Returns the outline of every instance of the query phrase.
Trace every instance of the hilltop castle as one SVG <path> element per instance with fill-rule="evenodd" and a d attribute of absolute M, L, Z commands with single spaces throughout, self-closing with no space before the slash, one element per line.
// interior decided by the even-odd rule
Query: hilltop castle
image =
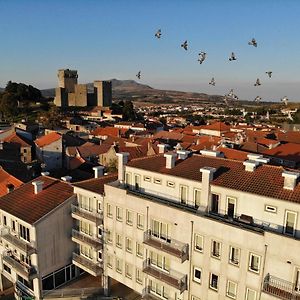
<path fill-rule="evenodd" d="M 112 86 L 111 81 L 94 81 L 94 92 L 89 93 L 87 84 L 78 84 L 78 77 L 77 70 L 61 69 L 58 72 L 59 83 L 59 87 L 55 89 L 55 94 L 56 94 L 54 102 L 56 106 L 63 107 L 78 107 L 93 106 L 110 107 L 112 103 Z"/>

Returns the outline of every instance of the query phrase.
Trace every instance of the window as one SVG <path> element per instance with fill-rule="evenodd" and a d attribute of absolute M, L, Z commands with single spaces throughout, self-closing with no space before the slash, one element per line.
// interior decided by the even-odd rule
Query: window
<path fill-rule="evenodd" d="M 127 264 L 126 262 L 125 267 L 125 275 L 126 277 L 131 279 L 132 277 L 132 266 L 131 264 Z"/>
<path fill-rule="evenodd" d="M 14 220 L 11 221 L 12 225 L 12 231 L 16 232 L 14 231 L 16 231 L 16 227 L 15 222 Z"/>
<path fill-rule="evenodd" d="M 3 216 L 3 223 L 6 227 L 7 225 L 7 220 L 6 216 Z"/>
<path fill-rule="evenodd" d="M 210 275 L 210 280 L 209 287 L 212 289 L 217 291 L 218 289 L 218 275 L 216 275 L 212 273 Z"/>
<path fill-rule="evenodd" d="M 111 256 L 107 256 L 106 258 L 107 266 L 108 268 L 112 268 L 112 257 Z"/>
<path fill-rule="evenodd" d="M 143 258 L 144 250 L 144 246 L 141 244 L 137 242 L 136 245 L 136 255 L 139 257 Z"/>
<path fill-rule="evenodd" d="M 140 214 L 137 214 L 137 228 L 140 229 L 144 229 L 144 215 Z"/>
<path fill-rule="evenodd" d="M 162 180 L 160 179 L 155 178 L 154 181 L 155 184 L 161 184 L 162 182 Z"/>
<path fill-rule="evenodd" d="M 168 258 L 161 255 L 157 253 L 150 251 L 150 261 L 151 265 L 153 265 L 158 268 L 162 269 L 166 271 L 169 271 L 170 269 L 170 262 Z"/>
<path fill-rule="evenodd" d="M 122 248 L 122 236 L 120 234 L 116 233 L 116 245 L 118 248 Z"/>
<path fill-rule="evenodd" d="M 200 268 L 196 267 L 194 267 L 194 271 L 193 280 L 196 282 L 201 283 L 201 274 L 202 272 Z"/>
<path fill-rule="evenodd" d="M 229 262 L 232 264 L 237 265 L 239 265 L 240 251 L 240 249 L 235 247 L 230 246 L 229 258 Z"/>
<path fill-rule="evenodd" d="M 196 251 L 203 252 L 203 236 L 196 234 L 195 233 L 195 237 L 194 246 Z"/>
<path fill-rule="evenodd" d="M 219 195 L 217 194 L 212 194 L 212 196 L 211 201 L 212 199 L 211 206 L 211 211 L 212 213 L 216 213 L 217 214 L 219 210 Z"/>
<path fill-rule="evenodd" d="M 254 272 L 259 273 L 260 269 L 260 256 L 256 255 L 252 253 L 250 253 L 249 262 L 249 270 Z"/>
<path fill-rule="evenodd" d="M 111 231 L 107 231 L 106 234 L 107 239 L 106 237 L 106 239 L 108 244 L 110 244 L 114 241 L 112 239 L 112 235 Z"/>
<path fill-rule="evenodd" d="M 295 291 L 299 292 L 300 290 L 300 268 L 296 268 L 295 273 Z"/>
<path fill-rule="evenodd" d="M 200 207 L 201 199 L 201 191 L 198 189 L 194 189 L 194 201 L 195 207 Z"/>
<path fill-rule="evenodd" d="M 151 280 L 149 280 L 150 290 L 151 293 L 155 294 L 161 298 L 165 299 L 169 299 L 169 290 L 159 282 L 155 282 Z"/>
<path fill-rule="evenodd" d="M 98 251 L 98 261 L 102 261 L 102 252 L 100 251 Z"/>
<path fill-rule="evenodd" d="M 144 181 L 149 182 L 151 182 L 151 177 L 149 176 L 144 176 L 143 179 L 144 177 Z"/>
<path fill-rule="evenodd" d="M 118 221 L 122 221 L 123 217 L 123 209 L 119 207 L 116 207 L 116 218 Z"/>
<path fill-rule="evenodd" d="M 234 299 L 236 299 L 237 289 L 237 284 L 234 282 L 228 280 L 227 282 L 227 286 L 226 295 L 231 298 Z"/>
<path fill-rule="evenodd" d="M 102 227 L 98 227 L 98 237 L 101 237 L 103 233 Z"/>
<path fill-rule="evenodd" d="M 84 195 L 78 195 L 79 199 L 77 200 L 79 200 L 79 204 L 80 208 L 81 208 L 88 211 L 93 211 L 93 202 L 92 198 L 83 196 Z"/>
<path fill-rule="evenodd" d="M 126 251 L 132 253 L 132 240 L 130 238 L 126 237 Z"/>
<path fill-rule="evenodd" d="M 7 265 L 3 263 L 3 269 L 10 274 L 11 274 L 11 270 Z"/>
<path fill-rule="evenodd" d="M 182 204 L 187 204 L 188 196 L 188 187 L 186 186 L 180 186 L 180 200 Z"/>
<path fill-rule="evenodd" d="M 277 207 L 269 205 L 265 205 L 265 211 L 273 213 L 277 213 Z"/>
<path fill-rule="evenodd" d="M 170 242 L 170 238 L 168 236 L 169 228 L 168 224 L 160 222 L 161 221 L 153 220 L 152 218 L 151 223 L 151 235 L 155 236 L 155 237 L 159 238 L 168 242 Z"/>
<path fill-rule="evenodd" d="M 130 185 L 131 185 L 131 174 L 130 173 L 126 173 L 125 176 L 125 183 L 127 187 Z"/>
<path fill-rule="evenodd" d="M 220 258 L 221 247 L 221 243 L 216 241 L 212 241 L 212 256 L 216 258 Z"/>
<path fill-rule="evenodd" d="M 101 212 L 102 208 L 102 206 L 101 201 L 96 202 L 98 203 L 98 212 Z"/>
<path fill-rule="evenodd" d="M 284 232 L 285 234 L 294 235 L 295 231 L 297 217 L 297 213 L 295 212 L 290 211 L 286 211 L 285 218 L 285 227 Z"/>
<path fill-rule="evenodd" d="M 135 174 L 134 176 L 135 182 L 135 190 L 139 190 L 140 188 L 140 175 Z"/>
<path fill-rule="evenodd" d="M 19 227 L 20 237 L 29 242 L 30 242 L 30 235 L 29 228 L 27 228 L 24 226 L 20 224 L 19 223 Z"/>
<path fill-rule="evenodd" d="M 175 187 L 175 183 L 170 181 L 167 181 L 167 186 L 173 188 Z"/>
<path fill-rule="evenodd" d="M 118 273 L 122 273 L 122 260 L 117 258 L 116 259 L 116 270 Z"/>
<path fill-rule="evenodd" d="M 129 210 L 126 210 L 126 223 L 131 226 L 133 225 L 133 212 Z"/>
<path fill-rule="evenodd" d="M 108 217 L 112 218 L 113 216 L 112 208 L 111 204 L 107 203 L 107 217 Z"/>
<path fill-rule="evenodd" d="M 93 257 L 91 247 L 86 246 L 82 245 L 80 245 L 80 254 L 90 259 L 94 258 Z"/>
<path fill-rule="evenodd" d="M 246 291 L 246 300 L 256 300 L 256 291 L 249 288 L 247 288 Z"/>
<path fill-rule="evenodd" d="M 191 298 L 191 300 L 199 300 L 201 299 L 197 297 L 192 295 Z"/>
<path fill-rule="evenodd" d="M 79 224 L 79 228 L 80 232 L 82 232 L 86 234 L 91 236 L 92 235 L 92 231 L 91 224 L 87 222 L 81 221 L 80 219 Z"/>
<path fill-rule="evenodd" d="M 136 269 L 136 282 L 140 284 L 143 284 L 143 274 L 141 270 L 137 268 Z"/>
<path fill-rule="evenodd" d="M 231 197 L 227 197 L 227 216 L 230 218 L 234 218 L 235 216 L 236 203 L 236 199 Z"/>

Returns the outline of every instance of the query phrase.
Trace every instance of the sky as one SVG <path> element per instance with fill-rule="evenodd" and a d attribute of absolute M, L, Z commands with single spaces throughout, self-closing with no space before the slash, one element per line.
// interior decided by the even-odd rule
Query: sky
<path fill-rule="evenodd" d="M 55 0 L 48 1 L 32 0 L 0 0 L 0 87 L 4 87 L 9 80 L 31 84 L 41 89 L 57 87 L 57 70 L 63 68 L 77 69 L 80 83 L 116 78 L 121 80 L 130 79 L 137 80 L 136 73 L 141 70 L 140 83 L 149 85 L 155 88 L 200 92 L 211 94 L 226 94 L 232 87 L 239 98 L 252 100 L 259 95 L 265 100 L 279 101 L 285 95 L 292 101 L 300 101 L 300 34 L 300 1 L 296 0 L 153 0 Z M 206 51 L 207 59 L 200 65 L 197 60 L 199 51 Z M 247 42 L 253 38 L 257 39 L 258 47 L 249 46 Z M 227 59 L 232 51 L 236 54 L 237 60 L 231 62 Z M 157 39 L 153 36 L 158 29 L 162 30 L 162 39 Z M 186 40 L 189 44 L 188 52 L 179 46 Z M 207 84 L 213 76 L 216 82 L 216 87 Z M 258 77 L 263 85 L 255 87 L 254 83 Z M 271 80 L 264 72 L 273 71 Z"/>

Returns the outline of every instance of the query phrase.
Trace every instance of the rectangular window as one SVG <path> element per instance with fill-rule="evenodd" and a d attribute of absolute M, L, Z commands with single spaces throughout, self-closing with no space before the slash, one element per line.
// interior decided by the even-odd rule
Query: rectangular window
<path fill-rule="evenodd" d="M 96 202 L 98 203 L 98 212 L 101 212 L 102 208 L 102 204 L 101 201 Z"/>
<path fill-rule="evenodd" d="M 3 216 L 3 223 L 6 227 L 7 225 L 7 220 L 6 216 Z"/>
<path fill-rule="evenodd" d="M 297 214 L 296 212 L 288 211 L 286 211 L 285 218 L 285 230 L 284 228 L 285 234 L 291 235 L 294 235 L 295 233 L 296 226 Z"/>
<path fill-rule="evenodd" d="M 212 241 L 212 256 L 216 258 L 220 258 L 221 248 L 221 243 L 216 241 Z"/>
<path fill-rule="evenodd" d="M 118 248 L 122 248 L 122 235 L 121 235 L 117 233 L 116 234 L 116 245 Z"/>
<path fill-rule="evenodd" d="M 212 194 L 211 201 L 212 199 L 211 206 L 211 212 L 213 213 L 218 214 L 219 210 L 219 195 L 217 194 Z"/>
<path fill-rule="evenodd" d="M 231 197 L 227 197 L 227 216 L 230 218 L 234 218 L 235 216 L 236 210 L 235 212 L 236 208 L 236 199 Z"/>
<path fill-rule="evenodd" d="M 125 176 L 125 184 L 127 187 L 131 185 L 131 174 L 130 173 L 126 173 Z"/>
<path fill-rule="evenodd" d="M 98 261 L 102 261 L 102 252 L 100 251 L 98 251 Z"/>
<path fill-rule="evenodd" d="M 92 234 L 92 227 L 90 223 L 86 222 L 80 220 L 79 223 L 79 231 L 86 234 L 91 236 Z"/>
<path fill-rule="evenodd" d="M 11 223 L 12 223 L 12 231 L 16 232 L 14 231 L 16 231 L 16 227 L 15 222 L 13 219 Z"/>
<path fill-rule="evenodd" d="M 188 187 L 186 186 L 180 186 L 180 200 L 182 204 L 187 204 L 188 196 Z"/>
<path fill-rule="evenodd" d="M 212 289 L 217 291 L 218 289 L 218 275 L 216 275 L 212 273 L 210 275 L 210 282 L 209 287 Z"/>
<path fill-rule="evenodd" d="M 227 286 L 226 295 L 231 298 L 234 299 L 236 299 L 237 289 L 237 284 L 234 282 L 228 280 L 227 282 Z"/>
<path fill-rule="evenodd" d="M 151 182 L 151 177 L 149 176 L 144 176 L 143 179 L 144 177 L 144 181 L 149 182 Z"/>
<path fill-rule="evenodd" d="M 140 214 L 137 214 L 137 227 L 138 229 L 142 229 L 143 231 L 144 227 L 144 215 Z"/>
<path fill-rule="evenodd" d="M 116 218 L 118 221 L 122 221 L 123 217 L 123 209 L 120 207 L 116 207 Z"/>
<path fill-rule="evenodd" d="M 112 257 L 111 256 L 107 256 L 106 258 L 107 266 L 108 268 L 112 268 L 113 267 L 112 264 Z"/>
<path fill-rule="evenodd" d="M 93 211 L 93 200 L 92 198 L 81 195 L 79 195 L 79 206 L 83 209 L 89 211 Z"/>
<path fill-rule="evenodd" d="M 136 255 L 141 258 L 143 258 L 144 252 L 144 246 L 141 244 L 137 242 L 136 245 Z"/>
<path fill-rule="evenodd" d="M 195 207 L 200 207 L 201 199 L 201 191 L 198 189 L 194 189 L 194 201 Z"/>
<path fill-rule="evenodd" d="M 29 242 L 30 242 L 30 235 L 29 228 L 26 227 L 20 224 L 19 225 L 19 229 L 20 237 Z"/>
<path fill-rule="evenodd" d="M 169 258 L 163 256 L 157 253 L 150 251 L 150 261 L 151 265 L 153 265 L 158 268 L 162 269 L 166 271 L 169 271 L 170 269 L 170 263 Z"/>
<path fill-rule="evenodd" d="M 141 270 L 137 268 L 136 269 L 136 282 L 140 284 L 143 284 L 143 274 Z"/>
<path fill-rule="evenodd" d="M 249 288 L 247 288 L 246 291 L 246 300 L 256 300 L 256 291 Z"/>
<path fill-rule="evenodd" d="M 155 184 L 161 184 L 162 182 L 162 180 L 157 178 L 155 178 L 154 181 Z"/>
<path fill-rule="evenodd" d="M 194 247 L 196 251 L 203 252 L 203 240 L 204 242 L 203 236 L 196 234 L 195 235 Z"/>
<path fill-rule="evenodd" d="M 260 269 L 260 256 L 256 255 L 252 253 L 250 253 L 249 260 L 249 270 L 256 273 L 259 273 Z"/>
<path fill-rule="evenodd" d="M 265 211 L 273 213 L 277 213 L 277 207 L 269 205 L 265 205 Z"/>
<path fill-rule="evenodd" d="M 107 217 L 108 217 L 112 218 L 113 216 L 112 205 L 108 203 L 107 204 Z"/>
<path fill-rule="evenodd" d="M 118 273 L 122 273 L 122 265 L 123 263 L 121 259 L 116 258 L 116 270 Z"/>
<path fill-rule="evenodd" d="M 238 266 L 239 264 L 240 253 L 240 249 L 235 247 L 230 246 L 229 259 L 229 261 L 230 263 Z"/>
<path fill-rule="evenodd" d="M 131 226 L 133 225 L 133 212 L 129 210 L 126 210 L 126 223 Z"/>
<path fill-rule="evenodd" d="M 80 245 L 80 254 L 90 259 L 92 259 L 93 258 L 92 251 L 91 247 L 86 246 L 82 245 Z"/>
<path fill-rule="evenodd" d="M 131 264 L 127 264 L 126 262 L 125 267 L 125 275 L 126 277 L 131 279 L 132 277 L 132 266 Z"/>
<path fill-rule="evenodd" d="M 168 242 L 170 242 L 170 239 L 168 235 L 169 233 L 169 228 L 168 224 L 160 222 L 161 221 L 153 220 L 152 218 L 151 223 L 151 235 L 155 236 L 155 237 L 159 238 Z"/>
<path fill-rule="evenodd" d="M 113 242 L 112 235 L 111 231 L 108 230 L 106 233 L 106 239 L 108 244 L 111 244 Z"/>
<path fill-rule="evenodd" d="M 196 267 L 194 267 L 194 273 L 193 280 L 198 283 L 201 283 L 201 276 L 202 272 L 200 268 Z"/>
<path fill-rule="evenodd" d="M 165 299 L 169 299 L 169 290 L 159 282 L 155 282 L 151 280 L 149 280 L 150 290 L 151 293 L 155 294 L 160 298 Z"/>
<path fill-rule="evenodd" d="M 139 190 L 140 188 L 140 175 L 135 174 L 134 176 L 135 184 L 135 190 Z"/>
<path fill-rule="evenodd" d="M 101 237 L 103 233 L 102 227 L 99 226 L 98 229 L 98 237 Z"/>
<path fill-rule="evenodd" d="M 167 186 L 173 188 L 175 187 L 175 183 L 170 181 L 167 181 Z"/>
<path fill-rule="evenodd" d="M 132 240 L 130 238 L 126 237 L 126 251 L 130 253 L 132 253 Z"/>

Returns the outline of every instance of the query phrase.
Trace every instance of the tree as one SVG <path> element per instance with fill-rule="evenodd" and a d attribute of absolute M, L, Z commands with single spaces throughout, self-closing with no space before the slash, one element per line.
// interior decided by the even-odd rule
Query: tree
<path fill-rule="evenodd" d="M 132 101 L 127 101 L 124 103 L 123 112 L 123 120 L 126 121 L 132 121 L 136 120 L 136 113 L 135 113 Z"/>
<path fill-rule="evenodd" d="M 62 126 L 62 117 L 58 108 L 57 107 L 53 107 L 47 112 L 45 112 L 40 115 L 39 119 L 42 124 L 45 128 L 54 129 Z"/>
<path fill-rule="evenodd" d="M 2 113 L 2 117 L 8 118 L 12 118 L 13 116 L 17 115 L 18 111 L 18 105 L 17 98 L 13 95 L 9 93 L 3 93 L 0 98 L 0 112 Z"/>

